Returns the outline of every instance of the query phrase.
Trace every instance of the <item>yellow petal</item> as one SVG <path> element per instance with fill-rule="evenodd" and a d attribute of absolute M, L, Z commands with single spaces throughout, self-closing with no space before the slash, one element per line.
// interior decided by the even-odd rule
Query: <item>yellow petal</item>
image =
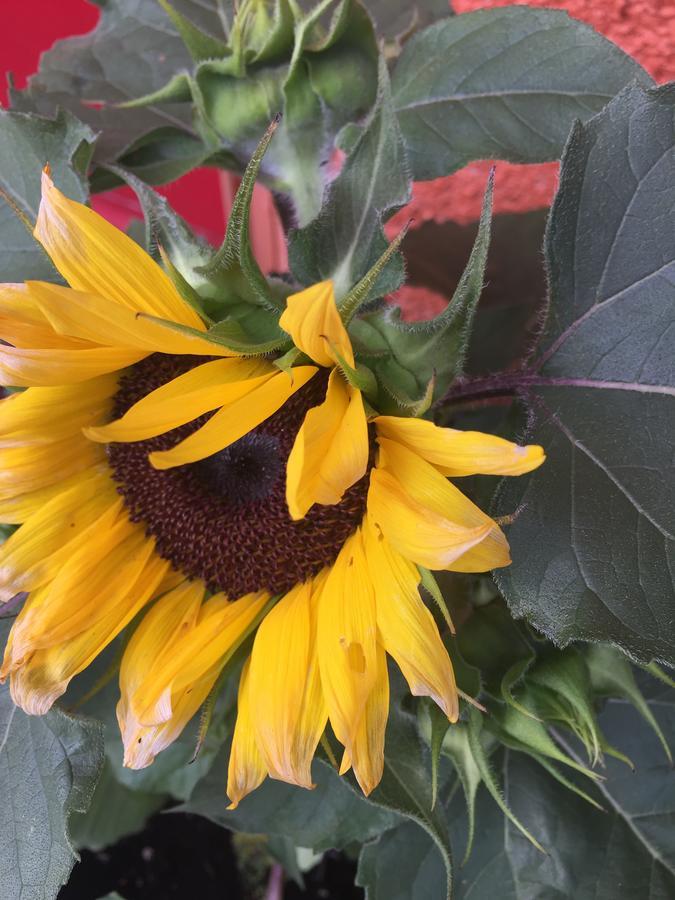
<path fill-rule="evenodd" d="M 142 350 L 147 354 L 155 352 L 217 356 L 233 356 L 232 352 L 198 334 L 182 332 L 174 328 L 170 319 L 152 318 L 97 294 L 84 292 L 44 282 L 27 282 L 29 292 L 55 331 L 73 338 L 105 345 Z"/>
<path fill-rule="evenodd" d="M 327 721 L 327 711 L 321 690 L 316 649 L 316 630 L 312 581 L 293 588 L 267 615 L 258 629 L 251 656 L 249 694 L 251 700 L 253 729 L 258 750 L 271 777 L 307 788 L 312 788 L 311 765 L 314 753 Z"/>
<path fill-rule="evenodd" d="M 33 594 L 17 619 L 13 628 L 15 648 L 18 657 L 25 656 L 32 651 L 66 641 L 93 625 L 97 618 L 124 601 L 130 585 L 138 578 L 154 552 L 153 543 L 145 538 L 141 529 L 130 523 L 118 500 L 114 502 L 97 521 L 84 532 L 87 539 L 78 541 L 78 548 L 64 561 L 55 579 Z"/>
<path fill-rule="evenodd" d="M 293 519 L 302 519 L 314 503 L 329 505 L 339 503 L 347 489 L 363 477 L 367 469 L 369 450 L 367 421 L 361 393 L 345 383 L 338 370 L 334 369 L 330 374 L 325 402 L 309 410 L 297 435 L 287 462 L 287 478 L 286 495 L 290 514 Z"/>
<path fill-rule="evenodd" d="M 76 384 L 122 369 L 142 359 L 147 353 L 127 349 L 98 347 L 87 349 L 19 349 L 0 345 L 0 384 L 15 387 L 52 386 Z"/>
<path fill-rule="evenodd" d="M 95 472 L 108 477 L 108 464 L 104 462 L 36 490 L 28 492 L 14 491 L 11 486 L 6 486 L 4 491 L 0 491 L 0 522 L 8 524 L 21 524 L 38 511 L 47 503 L 64 492 L 78 485 L 81 479 Z"/>
<path fill-rule="evenodd" d="M 434 569 L 451 569 L 459 557 L 486 538 L 490 530 L 490 525 L 467 528 L 459 526 L 417 502 L 387 470 L 377 467 L 371 471 L 367 505 L 369 517 L 380 532 L 403 556 L 427 568 Z"/>
<path fill-rule="evenodd" d="M 520 446 L 497 436 L 473 431 L 464 431 L 441 427 L 423 419 L 386 416 L 379 416 L 375 420 L 379 436 L 393 440 L 413 451 L 432 464 L 444 475 L 454 477 L 482 474 L 507 475 L 515 476 L 531 471 L 541 465 L 545 459 L 543 448 L 537 445 Z"/>
<path fill-rule="evenodd" d="M 0 401 L 0 446 L 8 446 L 21 443 L 50 443 L 57 439 L 72 435 L 78 435 L 83 426 L 100 421 L 107 413 L 111 399 L 117 389 L 118 378 L 113 374 L 94 379 L 85 390 L 71 386 L 45 387 L 35 387 L 12 395 Z"/>
<path fill-rule="evenodd" d="M 173 700 L 182 691 L 201 678 L 216 665 L 222 668 L 228 658 L 246 636 L 269 600 L 268 593 L 248 594 L 234 602 L 228 602 L 221 594 L 213 596 L 200 608 L 198 620 L 192 629 L 182 635 L 181 640 L 156 659 L 151 676 L 138 688 L 130 699 L 131 706 L 138 721 L 147 726 L 159 725 L 171 719 L 174 713 Z"/>
<path fill-rule="evenodd" d="M 107 425 L 85 429 L 85 435 L 91 440 L 105 443 L 139 441 L 165 433 L 214 409 L 232 402 L 249 393 L 265 377 L 269 378 L 274 370 L 271 364 L 265 360 L 247 359 L 219 359 L 202 364 L 167 383 L 147 395 L 135 404 L 119 419 Z"/>
<path fill-rule="evenodd" d="M 465 552 L 443 567 L 453 571 L 480 572 L 507 565 L 510 561 L 508 542 L 499 526 L 431 465 L 415 453 L 396 442 L 379 438 L 381 461 L 385 467 L 405 489 L 412 499 L 433 514 L 447 518 L 453 525 L 469 530 L 484 528 L 489 529 L 483 539 L 467 548 Z"/>
<path fill-rule="evenodd" d="M 170 279 L 157 263 L 131 239 L 91 209 L 64 196 L 54 185 L 47 172 L 42 173 L 42 197 L 34 233 L 68 283 L 77 290 L 99 294 L 122 306 L 161 317 L 196 328 L 204 328 L 196 313 L 180 296 Z"/>
<path fill-rule="evenodd" d="M 219 668 L 214 668 L 203 677 L 172 698 L 173 715 L 168 721 L 158 726 L 144 727 L 134 715 L 132 697 L 146 679 L 151 678 L 158 659 L 178 644 L 185 633 L 194 628 L 204 595 L 204 586 L 199 582 L 184 582 L 163 596 L 144 617 L 125 650 L 120 669 L 120 700 L 117 706 L 117 716 L 124 746 L 124 765 L 134 769 L 143 768 L 151 764 L 156 755 L 172 743 L 196 713 L 208 695 L 219 673 Z"/>
<path fill-rule="evenodd" d="M 67 437 L 51 443 L 17 445 L 0 448 L 0 497 L 6 497 L 39 490 L 44 487 L 61 481 L 94 465 L 105 458 L 101 448 L 87 441 L 80 434 L 73 437 Z"/>
<path fill-rule="evenodd" d="M 376 592 L 377 620 L 380 637 L 385 649 L 396 661 L 415 696 L 430 696 L 453 722 L 457 721 L 459 712 L 457 691 L 452 665 L 433 617 L 422 601 L 419 592 L 420 577 L 417 568 L 400 554 L 368 523 L 364 530 L 366 554 Z"/>
<path fill-rule="evenodd" d="M 249 661 L 246 661 L 241 675 L 238 696 L 238 709 L 228 768 L 227 795 L 231 802 L 228 809 L 236 809 L 242 799 L 260 785 L 268 773 L 256 744 L 251 715 L 251 705 L 248 693 Z"/>
<path fill-rule="evenodd" d="M 46 713 L 56 699 L 64 693 L 71 679 L 89 665 L 98 654 L 119 634 L 156 592 L 170 564 L 153 553 L 136 579 L 129 581 L 129 570 L 118 562 L 119 581 L 123 580 L 127 590 L 121 592 L 115 577 L 109 591 L 100 594 L 98 607 L 94 616 L 82 622 L 83 630 L 60 643 L 51 642 L 25 656 L 16 645 L 17 627 L 23 615 L 33 602 L 44 610 L 47 591 L 42 588 L 30 596 L 13 627 L 5 652 L 5 658 L 0 677 L 4 679 L 11 672 L 11 692 L 14 702 L 29 714 L 41 715 Z"/>
<path fill-rule="evenodd" d="M 350 366 L 354 367 L 354 356 L 350 339 L 338 312 L 334 295 L 332 282 L 325 280 L 287 298 L 287 306 L 279 321 L 280 327 L 290 334 L 295 345 L 320 366 L 332 367 L 337 361 L 333 347 Z"/>
<path fill-rule="evenodd" d="M 203 426 L 170 450 L 152 452 L 149 456 L 151 464 L 158 469 L 165 469 L 199 460 L 212 455 L 228 446 L 252 430 L 274 413 L 315 374 L 316 368 L 312 366 L 301 366 L 292 369 L 292 374 L 278 372 L 270 377 L 264 376 L 261 380 L 251 379 L 250 383 L 253 389 L 243 397 L 224 407 L 212 416 Z"/>
<path fill-rule="evenodd" d="M 346 751 L 340 771 L 342 775 L 351 766 L 364 794 L 368 796 L 379 783 L 383 775 L 385 735 L 389 709 L 389 684 L 385 651 L 378 645 L 376 655 L 376 679 L 365 706 L 364 712 L 358 726 L 350 752 Z"/>
<path fill-rule="evenodd" d="M 84 474 L 75 484 L 53 497 L 31 515 L 20 528 L 10 536 L 0 548 L 0 602 L 6 601 L 20 591 L 30 591 L 55 577 L 82 534 L 106 512 L 117 500 L 115 486 L 109 477 L 93 470 Z"/>
<path fill-rule="evenodd" d="M 357 531 L 344 545 L 328 575 L 320 597 L 317 632 L 321 682 L 333 731 L 350 755 L 360 721 L 377 677 L 377 627 L 374 588 L 368 572 L 361 533 Z"/>

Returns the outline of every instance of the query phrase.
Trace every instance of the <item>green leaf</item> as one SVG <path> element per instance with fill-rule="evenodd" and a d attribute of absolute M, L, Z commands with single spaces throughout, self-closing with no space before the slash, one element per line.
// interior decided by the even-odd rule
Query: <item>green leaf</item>
<path fill-rule="evenodd" d="M 68 113 L 60 112 L 54 120 L 0 109 L 0 282 L 17 282 L 29 279 L 42 279 L 55 280 L 58 276 L 48 257 L 21 220 L 6 198 L 14 205 L 32 227 L 36 221 L 41 195 L 41 176 L 43 167 L 49 163 L 56 186 L 74 199 L 84 201 L 87 197 L 85 174 L 95 136 L 89 128 L 76 120 Z"/>
<path fill-rule="evenodd" d="M 289 247 L 291 269 L 299 282 L 308 285 L 326 279 L 333 279 L 338 300 L 342 299 L 368 271 L 386 249 L 387 243 L 382 232 L 382 219 L 409 200 L 410 189 L 405 152 L 392 108 L 386 65 L 381 61 L 378 99 L 369 120 L 338 176 L 329 189 L 327 199 L 319 217 L 308 226 L 292 234 Z M 390 264 L 379 278 L 371 296 L 379 296 L 399 285 L 402 277 L 401 263 L 399 258 L 395 264 Z"/>
<path fill-rule="evenodd" d="M 445 888 L 446 874 L 442 861 L 430 836 L 411 822 L 405 822 L 363 847 L 359 859 L 356 883 L 366 889 L 366 900 L 444 900 L 448 897 Z"/>
<path fill-rule="evenodd" d="M 501 482 L 495 506 L 497 516 L 523 508 L 508 532 L 514 565 L 497 573 L 498 582 L 515 616 L 523 616 L 561 646 L 575 640 L 612 641 L 640 660 L 675 662 L 675 594 L 672 577 L 675 524 L 675 482 L 672 477 L 672 423 L 675 410 L 675 310 L 672 285 L 675 274 L 675 233 L 670 225 L 675 201 L 675 88 L 671 85 L 649 92 L 635 85 L 626 89 L 594 121 L 575 127 L 564 157 L 559 193 L 552 208 L 546 249 L 551 290 L 549 316 L 538 359 L 512 379 L 534 413 L 528 440 L 544 445 L 548 461 L 534 474 Z"/>
<path fill-rule="evenodd" d="M 318 761 L 314 765 L 312 774 L 317 787 L 310 791 L 269 779 L 242 801 L 236 810 L 228 811 L 225 790 L 228 753 L 221 753 L 208 775 L 198 783 L 190 799 L 180 810 L 205 816 L 215 823 L 235 831 L 283 835 L 293 841 L 294 845 L 320 850 L 343 847 L 355 841 L 362 842 L 370 839 L 396 824 L 399 818 L 391 812 L 371 805 L 354 791 L 328 764 Z"/>
<path fill-rule="evenodd" d="M 501 763 L 501 778 L 512 809 L 526 820 L 547 850 L 546 857 L 538 852 L 490 806 L 484 793 L 478 792 L 477 814 L 481 836 L 468 863 L 458 877 L 456 900 L 489 896 L 498 891 L 500 897 L 516 900 L 572 897 L 576 900 L 636 900 L 666 900 L 675 893 L 675 784 L 657 737 L 643 724 L 637 712 L 628 703 L 610 701 L 600 717 L 601 727 L 611 741 L 624 749 L 636 762 L 635 774 L 614 760 L 607 760 L 607 778 L 593 792 L 607 812 L 597 811 L 517 753 L 506 752 Z M 672 744 L 675 739 L 675 693 L 666 687 L 657 687 L 649 699 L 650 707 Z M 457 801 L 449 812 L 459 835 L 466 827 L 466 818 Z"/>
<path fill-rule="evenodd" d="M 480 671 L 484 687 L 493 697 L 501 699 L 503 679 L 510 674 L 513 666 L 522 663 L 531 664 L 534 658 L 533 650 L 525 637 L 523 628 L 514 622 L 502 601 L 496 601 L 474 610 L 470 618 L 459 629 L 457 640 L 459 651 L 466 662 Z"/>
<path fill-rule="evenodd" d="M 54 900 L 69 874 L 76 858 L 69 834 L 69 819 L 74 812 L 85 812 L 95 788 L 103 763 L 103 733 L 100 725 L 92 721 L 68 715 L 56 708 L 43 717 L 28 716 L 13 704 L 8 685 L 0 687 L 0 860 L 0 890 L 3 897 Z M 10 622 L 0 619 L 0 645 L 4 645 Z"/>
<path fill-rule="evenodd" d="M 559 158 L 571 125 L 578 119 L 587 120 L 634 78 L 649 86 L 653 82 L 638 63 L 590 27 L 558 10 L 513 7 L 480 10 L 440 21 L 414 36 L 406 45 L 394 71 L 392 86 L 395 106 L 416 179 L 429 179 L 446 175 L 475 159 L 503 159 L 515 162 L 540 162 Z"/>
<path fill-rule="evenodd" d="M 28 90 L 11 94 L 15 108 L 51 114 L 59 107 L 69 110 L 101 134 L 95 152 L 95 161 L 113 161 L 136 140 L 158 128 L 169 126 L 191 132 L 191 110 L 187 104 L 173 104 L 140 109 L 120 109 L 116 105 L 160 89 L 174 76 L 191 65 L 191 59 L 181 39 L 159 4 L 145 0 L 103 0 L 99 25 L 88 34 L 59 41 L 41 57 L 39 72 L 30 79 Z M 199 0 L 182 0 L 173 6 L 195 20 L 203 30 L 207 20 L 212 34 L 218 23 L 215 9 L 207 14 Z"/>
<path fill-rule="evenodd" d="M 427 393 L 430 383 L 434 400 L 442 397 L 451 383 L 461 374 L 468 345 L 473 318 L 482 290 L 490 236 L 493 178 L 491 174 L 486 191 L 478 229 L 471 254 L 452 298 L 444 311 L 430 321 L 415 323 L 403 323 L 399 308 L 382 308 L 363 316 L 368 332 L 356 321 L 353 326 L 359 346 L 366 360 L 373 345 L 373 331 L 377 341 L 383 340 L 391 355 L 381 357 L 378 344 L 374 344 L 377 355 L 369 364 L 375 371 L 383 390 L 403 407 L 413 408 Z"/>
<path fill-rule="evenodd" d="M 73 815 L 70 821 L 71 838 L 76 847 L 97 851 L 116 843 L 119 839 L 142 830 L 148 818 L 162 807 L 167 799 L 166 795 L 128 789 L 115 779 L 110 763 L 106 762 L 87 811 Z"/>
<path fill-rule="evenodd" d="M 436 867 L 443 875 L 438 892 L 439 899 L 452 897 L 453 865 L 446 814 L 441 803 L 434 806 L 429 775 L 430 766 L 419 739 L 414 719 L 399 708 L 397 702 L 392 700 L 386 736 L 383 779 L 368 798 L 369 802 L 412 820 L 426 836 L 426 841 L 418 837 L 417 842 L 422 846 L 432 845 L 435 849 Z M 400 678 L 392 678 L 393 695 L 399 693 Z"/>

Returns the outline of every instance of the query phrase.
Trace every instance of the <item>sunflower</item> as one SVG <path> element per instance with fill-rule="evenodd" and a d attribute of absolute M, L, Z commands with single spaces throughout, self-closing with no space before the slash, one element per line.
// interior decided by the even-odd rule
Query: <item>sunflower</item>
<path fill-rule="evenodd" d="M 518 475 L 536 468 L 544 459 L 541 447 L 519 446 L 494 436 L 439 427 L 427 420 L 376 414 L 348 376 L 357 363 L 329 281 L 291 295 L 279 322 L 296 347 L 297 365 L 282 369 L 270 359 L 238 357 L 213 339 L 197 312 L 183 300 L 166 273 L 132 241 L 88 208 L 61 195 L 46 171 L 35 234 L 70 287 L 38 282 L 0 286 L 0 378 L 6 386 L 27 388 L 0 401 L 0 521 L 21 526 L 0 549 L 0 599 L 29 594 L 9 636 L 0 677 L 9 678 L 14 702 L 30 714 L 44 714 L 81 671 L 128 625 L 134 624 L 121 661 L 118 715 L 127 765 L 141 769 L 176 738 L 206 700 L 238 646 L 256 632 L 239 681 L 238 712 L 230 757 L 227 792 L 233 807 L 268 776 L 310 788 L 312 758 L 328 723 L 344 749 L 340 772 L 352 769 L 366 795 L 381 779 L 389 696 L 387 654 L 398 664 L 414 695 L 432 697 L 452 722 L 458 719 L 458 695 L 450 660 L 433 617 L 419 595 L 432 570 L 481 572 L 510 564 L 508 544 L 500 526 L 479 509 L 449 480 L 475 474 Z"/>

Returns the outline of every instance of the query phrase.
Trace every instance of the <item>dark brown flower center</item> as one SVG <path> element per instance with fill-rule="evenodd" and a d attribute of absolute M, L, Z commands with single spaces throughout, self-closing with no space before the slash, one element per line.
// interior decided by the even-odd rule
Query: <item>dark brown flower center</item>
<path fill-rule="evenodd" d="M 144 523 L 147 534 L 155 539 L 158 553 L 191 578 L 201 578 L 211 591 L 223 591 L 231 600 L 264 588 L 274 594 L 284 592 L 334 562 L 344 542 L 362 521 L 366 505 L 368 474 L 348 491 L 339 505 L 314 506 L 303 520 L 296 522 L 289 517 L 285 496 L 286 462 L 306 412 L 324 400 L 328 373 L 320 371 L 276 413 L 234 444 L 197 463 L 164 470 L 153 469 L 148 460 L 150 451 L 169 449 L 195 431 L 211 414 L 160 436 L 141 442 L 107 445 L 111 469 L 132 521 Z M 135 365 L 122 376 L 113 405 L 113 419 L 118 418 L 146 394 L 207 360 L 203 358 L 155 354 Z M 374 454 L 374 439 L 371 434 L 371 464 Z"/>

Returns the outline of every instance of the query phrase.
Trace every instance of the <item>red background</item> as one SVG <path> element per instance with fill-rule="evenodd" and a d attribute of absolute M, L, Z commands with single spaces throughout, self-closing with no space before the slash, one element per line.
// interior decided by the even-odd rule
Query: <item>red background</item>
<path fill-rule="evenodd" d="M 530 5 L 564 7 L 573 15 L 590 23 L 636 57 L 659 82 L 675 78 L 675 0 L 529 0 Z M 60 38 L 86 32 L 95 26 L 100 11 L 85 0 L 2 0 L 2 28 L 0 32 L 0 70 L 14 73 L 17 86 L 24 86 L 27 78 L 37 67 L 40 53 Z M 430 220 L 467 222 L 477 217 L 486 179 L 488 163 L 475 163 L 453 176 L 415 186 L 413 201 L 398 217 L 393 227 L 412 215 L 417 223 Z M 221 239 L 234 186 L 234 178 L 209 170 L 198 170 L 161 190 L 176 209 L 204 235 L 215 243 Z M 500 163 L 497 168 L 495 206 L 496 212 L 519 211 L 543 207 L 549 203 L 555 186 L 556 165 L 516 166 Z M 266 268 L 278 268 L 283 265 L 285 251 L 269 199 L 261 189 L 256 199 L 254 210 L 254 233 L 256 254 Z M 123 227 L 137 210 L 129 190 L 120 190 L 95 198 L 96 208 L 117 224 Z M 507 0 L 453 0 L 456 11 L 465 12 L 478 8 L 507 5 Z M 3 78 L 0 87 L 0 102 L 7 102 Z"/>

